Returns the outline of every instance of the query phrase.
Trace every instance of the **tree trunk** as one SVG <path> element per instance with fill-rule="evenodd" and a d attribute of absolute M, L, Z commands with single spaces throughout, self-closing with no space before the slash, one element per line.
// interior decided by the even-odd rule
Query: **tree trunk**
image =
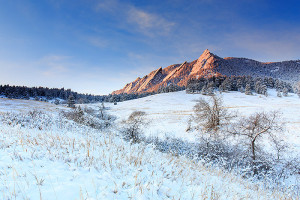
<path fill-rule="evenodd" d="M 255 142 L 254 139 L 251 143 L 252 155 L 252 159 L 254 163 L 256 158 L 255 151 Z"/>
<path fill-rule="evenodd" d="M 251 144 L 252 154 L 253 169 L 254 175 L 256 175 L 258 173 L 256 164 L 256 160 L 255 147 L 255 140 L 252 140 Z"/>

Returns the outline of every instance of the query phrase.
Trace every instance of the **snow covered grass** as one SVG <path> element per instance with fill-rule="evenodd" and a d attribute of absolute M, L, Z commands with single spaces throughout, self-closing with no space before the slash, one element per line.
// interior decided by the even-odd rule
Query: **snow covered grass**
<path fill-rule="evenodd" d="M 19 106 L 17 115 L 2 113 L 9 110 L 14 110 L 13 106 L 20 105 L 19 100 L 11 100 L 9 106 L 1 106 L 0 125 L 0 195 L 2 199 L 294 199 L 288 192 L 281 192 L 274 190 L 265 190 L 263 186 L 258 183 L 254 183 L 235 175 L 216 168 L 206 167 L 201 163 L 182 156 L 177 156 L 155 150 L 152 145 L 147 145 L 142 143 L 131 145 L 123 140 L 114 128 L 101 131 L 65 119 L 58 114 L 60 110 L 68 110 L 65 108 L 49 104 L 30 101 L 25 102 L 23 106 Z M 111 105 L 111 113 L 118 114 L 117 110 L 122 113 L 118 116 L 128 117 L 132 110 L 142 110 L 141 107 L 148 108 L 143 110 L 149 113 L 154 125 L 159 125 L 161 133 L 169 129 L 169 133 L 179 133 L 193 106 L 196 95 L 186 96 L 181 92 L 157 95 L 137 100 L 119 103 L 117 106 Z M 44 112 L 42 116 L 27 114 L 33 107 Z M 155 102 L 157 98 L 165 97 L 165 101 Z M 36 124 L 41 126 L 31 126 Z M 158 123 L 160 120 L 163 124 Z"/>
<path fill-rule="evenodd" d="M 197 156 L 197 150 L 194 146 L 201 143 L 201 133 L 197 131 L 187 132 L 188 121 L 193 111 L 193 107 L 196 103 L 196 100 L 201 97 L 207 99 L 211 97 L 198 94 L 187 94 L 183 91 L 179 92 L 160 94 L 135 100 L 118 103 L 118 105 L 111 105 L 110 112 L 118 116 L 120 121 L 126 118 L 131 112 L 138 110 L 146 112 L 151 123 L 144 131 L 146 137 L 155 138 L 157 137 L 161 139 L 158 143 L 168 147 L 176 153 L 181 152 L 188 155 L 192 154 Z M 225 106 L 230 111 L 237 111 L 239 116 L 246 117 L 256 112 L 267 111 L 278 111 L 282 113 L 282 121 L 286 128 L 283 133 L 279 133 L 281 139 L 283 139 L 287 147 L 286 152 L 282 155 L 284 159 L 275 165 L 272 160 L 275 153 L 274 149 L 270 142 L 266 141 L 262 141 L 263 150 L 266 154 L 264 156 L 269 166 L 272 166 L 272 170 L 268 170 L 267 187 L 274 187 L 270 185 L 270 181 L 276 185 L 280 185 L 284 187 L 292 187 L 299 192 L 299 176 L 290 176 L 290 172 L 284 172 L 287 175 L 280 178 L 277 173 L 281 174 L 287 169 L 285 166 L 290 166 L 290 163 L 294 163 L 292 166 L 298 166 L 295 163 L 299 162 L 300 150 L 300 117 L 299 113 L 300 107 L 300 101 L 297 95 L 291 94 L 287 97 L 278 98 L 275 90 L 269 90 L 269 96 L 267 97 L 255 94 L 256 95 L 250 96 L 237 92 L 228 92 L 222 94 Z M 230 153 L 234 147 L 226 144 L 236 144 L 236 138 L 227 138 L 223 145 L 227 146 Z M 239 169 L 235 168 L 239 174 L 247 173 L 251 173 L 251 169 L 247 170 L 248 166 L 240 166 Z M 225 166 L 231 166 L 231 164 L 238 161 L 238 159 L 231 160 L 227 158 L 220 158 L 218 162 L 223 159 L 227 160 L 230 163 L 225 163 Z M 291 173 L 295 173 L 299 168 L 291 167 Z M 165 151 L 165 146 L 158 148 Z M 184 150 L 178 149 L 177 146 L 183 147 Z M 224 163 L 219 163 L 220 166 L 224 166 Z M 245 151 L 247 147 L 239 150 Z M 157 143 L 154 139 L 152 143 Z M 190 145 L 190 147 L 185 147 L 185 145 Z M 241 158 L 246 155 L 240 155 Z M 173 140 L 176 143 L 172 144 Z"/>

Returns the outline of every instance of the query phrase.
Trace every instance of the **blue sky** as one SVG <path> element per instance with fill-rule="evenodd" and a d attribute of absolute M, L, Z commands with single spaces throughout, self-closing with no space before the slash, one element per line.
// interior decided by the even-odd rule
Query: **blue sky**
<path fill-rule="evenodd" d="M 34 86 L 63 87 L 84 93 L 101 94 L 108 94 L 114 90 L 122 88 L 125 84 L 134 80 L 139 76 L 143 76 L 160 66 L 165 67 L 169 65 L 197 59 L 206 48 L 212 52 L 222 57 L 246 57 L 261 61 L 276 61 L 300 59 L 300 1 L 252 0 L 154 0 L 148 1 L 134 0 L 130 1 L 112 0 L 10 0 L 0 0 L 0 84 L 8 84 Z"/>

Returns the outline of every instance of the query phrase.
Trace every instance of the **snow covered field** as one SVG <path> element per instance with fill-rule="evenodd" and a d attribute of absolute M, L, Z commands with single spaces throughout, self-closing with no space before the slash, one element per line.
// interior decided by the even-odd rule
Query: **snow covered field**
<path fill-rule="evenodd" d="M 145 131 L 145 135 L 171 136 L 195 140 L 195 134 L 189 134 L 185 132 L 187 121 L 197 98 L 202 95 L 193 95 L 183 92 L 167 93 L 130 101 L 118 103 L 118 105 L 107 104 L 110 113 L 118 117 L 115 126 L 103 131 L 97 130 L 68 120 L 59 115 L 59 110 L 70 110 L 64 107 L 42 102 L 19 100 L 0 99 L 0 114 L 12 110 L 18 114 L 9 116 L 1 114 L 0 121 L 0 199 L 7 199 L 292 199 L 288 193 L 265 190 L 262 186 L 221 170 L 205 167 L 201 164 L 186 158 L 159 152 L 150 145 L 139 144 L 131 145 L 120 138 L 116 127 L 121 120 L 127 118 L 133 110 L 141 110 L 147 113 L 151 123 Z M 268 110 L 281 109 L 287 125 L 287 140 L 295 150 L 299 152 L 300 108 L 300 102 L 298 97 L 294 96 L 278 98 L 273 91 L 269 97 L 249 96 L 238 93 L 224 93 L 224 103 L 231 109 L 239 110 L 244 116 L 262 109 Z M 34 109 L 43 111 L 45 113 L 36 115 L 26 113 Z M 96 107 L 100 104 L 94 104 L 89 107 Z"/>
<path fill-rule="evenodd" d="M 153 135 L 162 137 L 166 136 L 173 137 L 178 137 L 189 140 L 194 141 L 196 137 L 196 133 L 187 133 L 186 131 L 188 119 L 193 112 L 193 106 L 197 103 L 194 101 L 202 97 L 207 99 L 210 97 L 199 94 L 186 94 L 184 90 L 179 92 L 158 94 L 140 99 L 132 100 L 118 103 L 117 105 L 110 105 L 111 109 L 110 113 L 116 115 L 120 121 L 127 118 L 130 114 L 132 112 L 137 110 L 144 111 L 148 114 L 148 117 L 151 121 L 150 127 L 145 130 L 145 135 Z M 257 95 L 250 96 L 237 92 L 222 93 L 224 104 L 231 111 L 238 111 L 240 115 L 247 116 L 253 113 L 261 111 L 266 111 L 279 110 L 282 114 L 282 119 L 286 124 L 286 133 L 285 131 L 286 141 L 300 154 L 300 98 L 295 94 L 291 94 L 287 97 L 277 97 L 275 90 L 268 90 L 269 96 Z"/>

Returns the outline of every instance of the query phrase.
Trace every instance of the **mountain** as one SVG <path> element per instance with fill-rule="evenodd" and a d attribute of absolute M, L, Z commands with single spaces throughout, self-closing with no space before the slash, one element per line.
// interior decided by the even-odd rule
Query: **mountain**
<path fill-rule="evenodd" d="M 133 82 L 126 84 L 124 88 L 113 92 L 112 94 L 131 93 L 142 93 L 156 91 L 159 87 L 167 85 L 171 83 L 177 84 L 179 86 L 185 86 L 188 79 L 193 78 L 208 77 L 212 76 L 225 75 L 230 76 L 234 75 L 238 76 L 249 75 L 255 77 L 262 77 L 266 76 L 276 78 L 290 82 L 295 82 L 300 80 L 300 60 L 293 61 L 273 62 L 261 62 L 250 59 L 230 57 L 222 58 L 212 53 L 207 48 L 196 61 L 189 62 L 185 62 L 181 64 L 177 64 L 171 65 L 165 68 L 160 67 L 142 78 L 138 78 Z"/>

